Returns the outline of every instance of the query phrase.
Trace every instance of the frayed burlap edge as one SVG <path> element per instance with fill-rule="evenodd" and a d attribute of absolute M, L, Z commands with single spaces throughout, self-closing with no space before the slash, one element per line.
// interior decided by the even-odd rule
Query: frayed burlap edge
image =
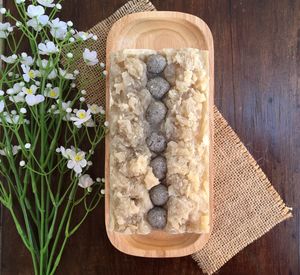
<path fill-rule="evenodd" d="M 215 206 L 213 231 L 210 239 L 203 249 L 192 255 L 192 258 L 197 262 L 199 266 L 205 273 L 212 274 L 218 270 L 236 254 L 248 245 L 266 233 L 276 225 L 292 216 L 291 209 L 287 207 L 277 192 L 252 156 L 215 106 L 214 109 L 215 123 L 214 154 L 216 162 L 215 167 L 216 173 L 214 186 Z M 233 175 L 230 179 L 235 182 L 228 182 L 227 187 L 223 186 L 227 179 L 223 180 L 226 173 Z M 243 201 L 237 209 L 234 200 Z M 247 182 L 242 179 L 246 177 L 251 178 Z M 228 189 L 231 194 L 227 198 Z M 239 174 L 244 172 L 244 177 Z M 225 162 L 224 159 L 230 159 Z"/>

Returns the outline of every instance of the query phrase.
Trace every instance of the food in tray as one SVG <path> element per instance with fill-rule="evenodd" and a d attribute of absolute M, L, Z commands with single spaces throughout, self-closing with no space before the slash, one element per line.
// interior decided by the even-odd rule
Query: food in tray
<path fill-rule="evenodd" d="M 186 232 L 203 233 L 209 232 L 209 204 L 210 200 L 209 189 L 209 145 L 210 141 L 209 114 L 209 75 L 208 52 L 190 48 L 183 49 L 165 49 L 158 51 L 143 49 L 126 49 L 112 54 L 110 68 L 110 104 L 109 108 L 110 134 L 110 230 L 128 234 L 147 234 L 154 230 L 161 230 L 171 233 L 182 233 Z"/>

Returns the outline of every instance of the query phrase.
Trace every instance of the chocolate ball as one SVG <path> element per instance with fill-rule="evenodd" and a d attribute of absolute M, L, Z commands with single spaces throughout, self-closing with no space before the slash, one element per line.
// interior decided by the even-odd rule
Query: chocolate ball
<path fill-rule="evenodd" d="M 167 222 L 167 212 L 164 208 L 160 207 L 155 207 L 148 211 L 147 216 L 148 221 L 150 225 L 154 228 L 158 229 L 162 229 L 166 226 Z"/>
<path fill-rule="evenodd" d="M 155 102 L 150 103 L 146 111 L 146 120 L 151 124 L 157 124 L 163 121 L 165 117 L 167 112 L 167 108 L 164 103 L 157 101 L 153 101 Z"/>
<path fill-rule="evenodd" d="M 150 189 L 149 194 L 150 194 L 150 198 L 153 204 L 157 206 L 161 206 L 165 204 L 168 200 L 168 190 L 166 186 L 162 184 L 159 184 Z"/>
<path fill-rule="evenodd" d="M 161 156 L 158 156 L 151 160 L 150 165 L 151 166 L 153 170 L 153 174 L 160 180 L 164 179 L 166 175 L 167 171 L 167 167 L 166 158 Z"/>
<path fill-rule="evenodd" d="M 148 81 L 146 86 L 147 88 L 155 99 L 160 99 L 168 92 L 170 88 L 170 84 L 163 78 L 158 76 L 153 78 Z"/>
<path fill-rule="evenodd" d="M 152 54 L 154 55 L 150 55 L 147 61 L 147 70 L 148 72 L 158 74 L 162 72 L 166 66 L 167 63 L 165 57 L 159 54 Z"/>
<path fill-rule="evenodd" d="M 148 138 L 147 137 L 146 142 L 148 146 L 148 147 L 152 152 L 159 153 L 163 152 L 166 149 L 167 145 L 167 141 L 164 135 L 158 132 L 152 132 Z"/>

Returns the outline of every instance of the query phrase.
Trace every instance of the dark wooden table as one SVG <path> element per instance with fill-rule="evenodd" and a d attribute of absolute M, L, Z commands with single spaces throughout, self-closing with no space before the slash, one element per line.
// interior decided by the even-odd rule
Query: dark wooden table
<path fill-rule="evenodd" d="M 261 275 L 300 275 L 300 256 L 299 252 L 300 224 L 300 98 L 300 0 L 153 0 L 154 5 L 160 10 L 170 10 L 186 12 L 199 16 L 207 22 L 213 33 L 215 45 L 215 98 L 216 104 L 271 180 L 275 187 L 289 206 L 293 207 L 294 218 L 281 224 L 257 241 L 250 245 L 236 256 L 220 270 L 218 274 Z M 202 274 L 195 262 L 189 257 L 174 259 L 149 259 L 133 257 L 122 254 L 112 247 L 106 235 L 104 223 L 104 209 L 102 201 L 101 206 L 93 213 L 67 246 L 58 274 L 73 275 L 104 275 L 133 274 L 142 275 L 174 274 L 187 275 Z M 4 210 L 2 217 L 1 274 L 5 275 L 32 274 L 31 263 L 29 255 L 22 245 L 8 214 Z M 127 0 L 64 0 L 62 18 L 73 20 L 77 29 L 87 29 L 111 14 Z M 100 169 L 103 164 L 104 151 L 103 146 L 96 165 Z M 12 0 L 4 0 L 7 6 L 11 5 Z"/>

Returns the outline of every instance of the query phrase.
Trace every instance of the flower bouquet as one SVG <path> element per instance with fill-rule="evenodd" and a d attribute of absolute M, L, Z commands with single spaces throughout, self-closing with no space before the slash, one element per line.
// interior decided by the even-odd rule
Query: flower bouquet
<path fill-rule="evenodd" d="M 4 39 L 7 50 L 5 55 L 1 54 L 0 93 L 0 201 L 7 209 L 11 215 L 21 239 L 31 255 L 35 274 L 44 275 L 55 274 L 68 239 L 74 234 L 90 213 L 98 204 L 104 193 L 103 186 L 104 179 L 98 178 L 94 181 L 86 171 L 93 165 L 91 160 L 97 146 L 105 135 L 107 124 L 103 107 L 93 104 L 86 104 L 86 90 L 77 91 L 75 81 L 80 72 L 71 66 L 81 58 L 88 66 L 98 66 L 103 71 L 101 77 L 105 76 L 104 64 L 99 62 L 96 51 L 90 51 L 88 46 L 98 40 L 95 35 L 74 30 L 72 21 L 64 22 L 56 16 L 62 8 L 60 0 L 56 3 L 52 0 L 14 0 L 18 14 L 13 14 L 4 8 L 0 10 L 5 22 L 0 24 L 0 39 Z M 87 46 L 83 52 L 79 53 L 71 50 L 83 43 Z M 76 215 L 78 208 L 85 209 L 83 217 Z M 27 52 L 21 50 L 25 45 L 29 48 Z M 60 60 L 64 60 L 63 66 Z"/>

